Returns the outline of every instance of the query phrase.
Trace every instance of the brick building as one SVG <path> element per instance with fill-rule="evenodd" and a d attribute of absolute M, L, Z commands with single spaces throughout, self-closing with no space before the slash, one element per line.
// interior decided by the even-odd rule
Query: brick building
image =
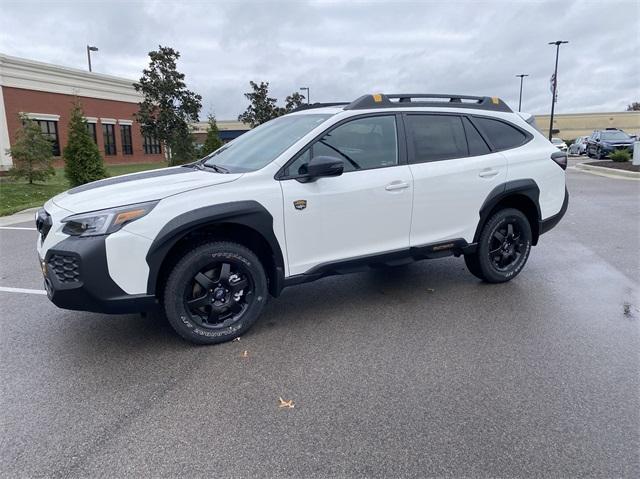
<path fill-rule="evenodd" d="M 25 115 L 38 122 L 44 133 L 52 139 L 56 165 L 62 165 L 60 155 L 67 141 L 67 127 L 73 103 L 77 100 L 81 103 L 90 132 L 97 144 L 106 162 L 110 164 L 160 162 L 164 159 L 160 144 L 156 141 L 142 137 L 139 126 L 133 117 L 142 98 L 134 89 L 132 80 L 8 56 L 0 53 L 0 171 L 8 170 L 12 164 L 11 158 L 6 152 L 20 127 L 20 115 Z"/>

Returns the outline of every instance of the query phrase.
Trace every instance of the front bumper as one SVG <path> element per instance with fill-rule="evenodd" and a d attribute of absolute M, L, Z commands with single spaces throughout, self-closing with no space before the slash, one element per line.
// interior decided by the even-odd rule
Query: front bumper
<path fill-rule="evenodd" d="M 49 298 L 56 306 L 66 309 L 104 313 L 127 313 L 147 311 L 156 308 L 158 304 L 155 296 L 146 294 L 132 295 L 125 293 L 109 276 L 105 245 L 105 236 L 83 238 L 68 237 L 46 251 L 45 257 L 40 259 L 43 272 L 46 291 Z"/>
<path fill-rule="evenodd" d="M 603 145 L 601 146 L 601 150 L 603 154 L 608 155 L 615 152 L 616 151 L 626 151 L 630 153 L 631 154 L 633 154 L 633 144 L 628 144 L 630 145 Z"/>

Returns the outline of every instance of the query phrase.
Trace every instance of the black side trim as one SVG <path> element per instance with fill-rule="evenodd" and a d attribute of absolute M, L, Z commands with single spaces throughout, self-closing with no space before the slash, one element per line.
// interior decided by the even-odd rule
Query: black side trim
<path fill-rule="evenodd" d="M 124 292 L 111 278 L 108 271 L 105 244 L 105 236 L 82 238 L 67 238 L 48 251 L 45 258 L 45 262 L 48 266 L 45 278 L 45 284 L 49 298 L 56 306 L 66 309 L 104 313 L 128 313 L 152 310 L 157 306 L 156 298 L 150 295 L 141 294 L 137 295 L 130 295 Z M 73 258 L 73 262 L 77 272 L 77 277 L 71 282 L 62 282 L 52 269 L 49 263 L 53 256 Z"/>
<path fill-rule="evenodd" d="M 291 276 L 284 280 L 284 286 L 290 286 L 316 280 L 326 276 L 346 274 L 374 269 L 411 263 L 419 260 L 440 258 L 452 255 L 458 256 L 465 253 L 472 252 L 475 248 L 476 244 L 469 244 L 463 239 L 454 239 L 427 245 L 412 247 L 383 253 L 352 258 L 335 262 L 327 263 L 316 266 L 302 274 Z"/>
<path fill-rule="evenodd" d="M 113 185 L 150 178 L 173 175 L 192 172 L 194 170 L 187 168 L 158 168 L 160 169 L 128 175 L 114 177 L 85 184 L 68 190 L 67 194 L 74 194 L 93 189 Z"/>
<path fill-rule="evenodd" d="M 521 179 L 519 180 L 514 180 L 503 183 L 495 187 L 489 194 L 485 200 L 479 212 L 479 220 L 474 237 L 474 242 L 478 241 L 482 227 L 488 219 L 491 212 L 498 203 L 511 196 L 519 195 L 524 196 L 530 200 L 535 206 L 537 214 L 536 222 L 540 222 L 541 216 L 539 201 L 539 188 L 533 179 Z M 537 241 L 537 236 L 534 232 L 534 245 Z M 534 227 L 538 223 L 533 223 Z"/>
<path fill-rule="evenodd" d="M 569 200 L 569 196 L 568 191 L 565 187 L 565 197 L 560 211 L 556 214 L 546 219 L 539 222 L 539 235 L 543 234 L 547 232 L 556 226 L 566 213 L 568 206 Z"/>
<path fill-rule="evenodd" d="M 150 269 L 147 288 L 148 294 L 154 294 L 159 272 L 167 254 L 177 242 L 191 232 L 204 226 L 218 224 L 233 224 L 245 226 L 255 231 L 263 237 L 268 244 L 271 250 L 276 271 L 276 285 L 282 283 L 282 278 L 278 278 L 278 274 L 284 276 L 284 262 L 281 249 L 273 230 L 273 217 L 261 204 L 255 201 L 237 201 L 209 206 L 196 209 L 175 217 L 165 225 L 155 238 L 146 257 Z"/>

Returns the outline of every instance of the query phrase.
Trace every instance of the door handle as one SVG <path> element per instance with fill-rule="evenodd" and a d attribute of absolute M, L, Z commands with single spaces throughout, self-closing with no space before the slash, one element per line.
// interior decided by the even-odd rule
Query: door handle
<path fill-rule="evenodd" d="M 393 191 L 398 190 L 409 188 L 409 183 L 401 181 L 395 181 L 385 186 L 385 190 L 389 191 Z"/>
<path fill-rule="evenodd" d="M 499 171 L 496 169 L 489 168 L 479 172 L 479 177 L 484 178 L 491 178 L 499 174 Z"/>

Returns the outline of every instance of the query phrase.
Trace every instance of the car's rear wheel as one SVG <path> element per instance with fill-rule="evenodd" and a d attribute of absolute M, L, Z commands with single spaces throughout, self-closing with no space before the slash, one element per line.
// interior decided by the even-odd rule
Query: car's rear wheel
<path fill-rule="evenodd" d="M 166 314 L 171 326 L 184 338 L 197 344 L 213 344 L 231 340 L 241 335 L 253 325 L 261 313 L 267 299 L 267 280 L 263 267 L 255 254 L 247 248 L 237 243 L 225 242 L 210 242 L 202 245 L 184 255 L 169 274 L 164 291 L 163 301 Z"/>
<path fill-rule="evenodd" d="M 465 256 L 465 262 L 470 272 L 482 280 L 492 283 L 499 283 L 509 281 L 519 274 L 526 262 L 530 253 L 532 238 L 531 227 L 527 218 L 520 210 L 509 208 L 497 212 L 487 221 L 481 232 L 476 253 Z"/>

